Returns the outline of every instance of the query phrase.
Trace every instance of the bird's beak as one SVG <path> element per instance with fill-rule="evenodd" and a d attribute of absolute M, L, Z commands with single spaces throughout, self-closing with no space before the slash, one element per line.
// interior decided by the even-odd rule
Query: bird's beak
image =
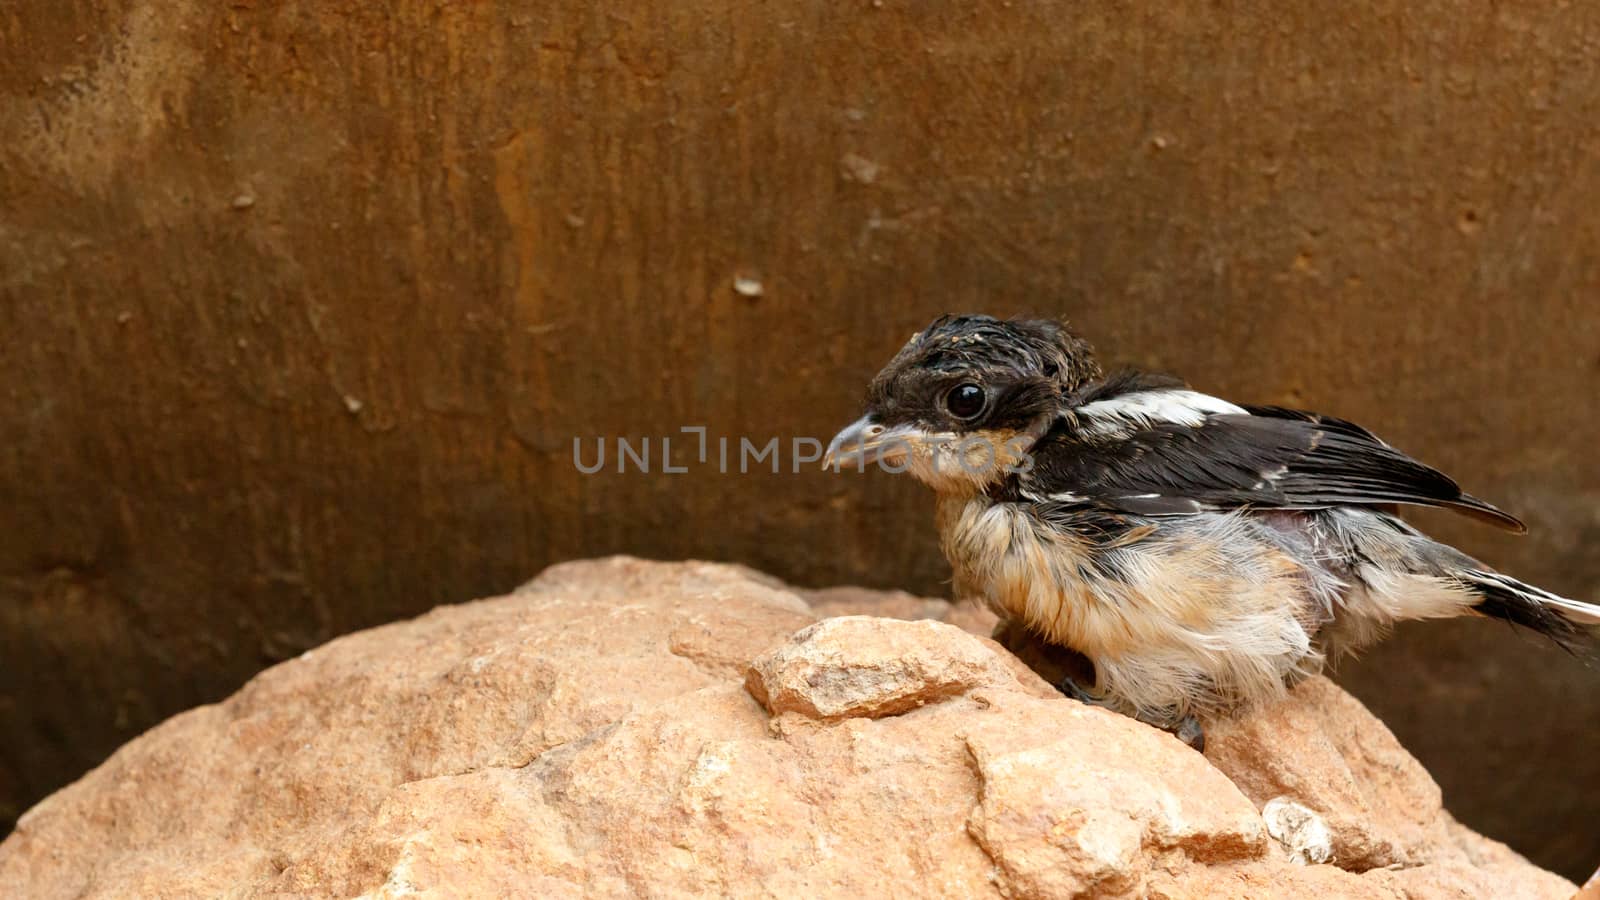
<path fill-rule="evenodd" d="M 846 464 L 861 468 L 881 460 L 894 460 L 902 458 L 909 449 L 904 429 L 886 427 L 874 421 L 870 414 L 849 425 L 834 437 L 827 448 L 823 458 L 823 467 L 837 470 Z"/>

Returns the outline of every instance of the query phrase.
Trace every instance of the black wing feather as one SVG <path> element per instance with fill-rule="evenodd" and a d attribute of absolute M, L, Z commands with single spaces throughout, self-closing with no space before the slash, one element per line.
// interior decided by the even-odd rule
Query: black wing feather
<path fill-rule="evenodd" d="M 1365 429 L 1341 419 L 1274 407 L 1251 407 L 1246 414 L 1211 414 L 1199 425 L 1159 422 L 1109 435 L 1084 427 L 1072 416 L 1066 416 L 1035 446 L 1033 471 L 1019 478 L 1016 489 L 1021 495 L 1041 499 L 1052 496 L 1134 515 L 1163 516 L 1248 506 L 1267 508 L 1317 508 L 1341 505 L 1408 504 L 1450 508 L 1512 531 L 1526 531 L 1519 520 L 1466 493 L 1449 477 L 1391 447 Z"/>

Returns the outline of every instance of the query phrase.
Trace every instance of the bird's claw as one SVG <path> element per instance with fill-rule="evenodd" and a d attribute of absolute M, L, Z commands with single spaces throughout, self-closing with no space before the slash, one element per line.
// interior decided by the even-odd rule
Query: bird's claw
<path fill-rule="evenodd" d="M 1170 729 L 1175 737 L 1197 752 L 1204 753 L 1205 737 L 1203 727 L 1197 718 L 1191 714 L 1181 719 Z"/>
<path fill-rule="evenodd" d="M 1066 696 L 1088 705 L 1100 707 L 1109 707 L 1109 701 L 1102 697 L 1094 694 L 1082 686 L 1070 676 L 1064 676 L 1054 685 L 1056 689 Z"/>
<path fill-rule="evenodd" d="M 1165 721 L 1140 718 L 1140 720 L 1173 734 L 1179 740 L 1196 751 L 1203 753 L 1205 745 L 1204 730 L 1199 720 L 1192 713 L 1174 722 L 1169 719 Z M 1062 694 L 1087 705 L 1105 708 L 1111 707 L 1111 702 L 1106 698 L 1095 694 L 1086 689 L 1070 676 L 1064 676 L 1053 685 Z"/>

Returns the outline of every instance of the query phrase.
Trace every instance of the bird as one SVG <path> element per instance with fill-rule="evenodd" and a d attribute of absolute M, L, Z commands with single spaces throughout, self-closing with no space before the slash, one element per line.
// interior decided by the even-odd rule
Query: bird
<path fill-rule="evenodd" d="M 1089 343 L 1056 320 L 946 314 L 915 334 L 869 383 L 865 414 L 835 435 L 821 458 L 828 469 L 874 466 L 917 478 L 935 491 L 935 522 L 956 598 L 981 601 L 1002 621 L 1046 645 L 1074 651 L 1093 663 L 1093 678 L 1066 676 L 1055 686 L 1071 697 L 1135 717 L 1203 749 L 1205 721 L 1281 697 L 1296 682 L 1385 636 L 1398 621 L 1476 615 L 1524 626 L 1577 653 L 1585 648 L 1586 626 L 1600 623 L 1600 605 L 1562 597 L 1512 578 L 1421 532 L 1398 515 L 1402 506 L 1440 507 L 1519 534 L 1524 524 L 1356 424 L 1330 416 L 1276 406 L 1244 406 L 1200 391 L 1171 376 L 1132 369 L 1104 374 Z"/>

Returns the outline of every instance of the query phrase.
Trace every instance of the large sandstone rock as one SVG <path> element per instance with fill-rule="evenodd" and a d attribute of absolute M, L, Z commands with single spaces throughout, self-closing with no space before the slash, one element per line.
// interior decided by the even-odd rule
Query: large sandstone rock
<path fill-rule="evenodd" d="M 1208 761 L 1163 732 L 1063 698 L 996 643 L 943 621 L 897 621 L 875 613 L 958 620 L 987 634 L 988 619 L 932 600 L 852 590 L 800 592 L 737 566 L 614 559 L 558 565 L 518 592 L 348 636 L 262 674 L 227 702 L 180 715 L 131 743 L 96 770 L 31 810 L 0 849 L 0 885 L 21 896 L 912 896 L 1099 897 L 1283 896 L 1564 898 L 1576 888 L 1452 822 L 1433 783 L 1377 720 L 1327 681 L 1310 680 L 1279 706 L 1212 728 Z"/>

